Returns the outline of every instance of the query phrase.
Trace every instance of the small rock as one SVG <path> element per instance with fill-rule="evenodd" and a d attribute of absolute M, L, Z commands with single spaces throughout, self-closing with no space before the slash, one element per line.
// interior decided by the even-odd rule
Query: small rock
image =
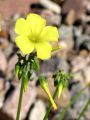
<path fill-rule="evenodd" d="M 4 53 L 7 59 L 9 59 L 9 56 L 12 54 L 14 45 L 11 43 L 10 42 L 8 46 L 4 51 Z"/>
<path fill-rule="evenodd" d="M 11 27 L 9 31 L 10 36 L 11 40 L 11 41 L 15 43 L 16 34 L 14 30 L 14 27 L 16 26 L 12 27 Z"/>
<path fill-rule="evenodd" d="M 8 32 L 3 30 L 1 31 L 0 32 L 0 37 L 2 38 L 6 38 L 7 40 L 8 36 Z"/>
<path fill-rule="evenodd" d="M 15 64 L 16 64 L 18 59 L 16 54 L 12 56 L 8 62 L 7 68 L 6 71 L 6 79 L 9 79 L 14 80 L 12 78 L 14 74 L 15 76 L 15 71 L 14 73 L 15 69 Z"/>
<path fill-rule="evenodd" d="M 86 41 L 90 41 L 90 36 L 86 35 L 81 35 L 81 36 L 77 38 L 75 42 L 75 46 L 76 50 L 79 50 L 85 42 Z"/>
<path fill-rule="evenodd" d="M 81 56 L 78 56 L 74 57 L 71 61 L 72 69 L 71 67 L 72 72 L 77 72 L 77 71 L 85 69 L 85 68 L 88 64 L 90 62 L 90 58 Z"/>
<path fill-rule="evenodd" d="M 55 72 L 57 69 L 59 62 L 59 58 L 56 58 L 55 56 L 53 57 L 49 60 L 43 62 L 43 60 L 40 65 L 41 65 L 41 71 L 45 74 L 47 74 L 49 72 Z"/>
<path fill-rule="evenodd" d="M 72 106 L 71 112 L 70 111 L 68 112 L 72 115 L 70 115 L 71 117 L 70 118 L 77 119 L 77 117 L 78 117 L 80 113 L 83 108 L 83 107 L 86 103 L 90 96 L 89 93 L 89 89 L 88 86 L 86 90 L 85 88 L 85 92 L 84 90 L 82 95 L 81 93 L 79 97 L 77 97 L 79 98 L 75 100 Z M 83 89 L 83 87 L 81 83 L 76 83 L 78 84 L 74 84 L 72 87 L 71 94 L 73 98 L 75 95 L 77 95 L 78 92 L 82 89 Z M 72 112 L 75 111 L 75 116 L 72 116 L 73 113 Z M 85 118 L 84 120 L 86 120 Z M 74 117 L 75 118 L 73 118 L 73 117 Z"/>
<path fill-rule="evenodd" d="M 9 120 L 15 120 L 16 118 L 17 109 L 18 105 L 19 95 L 20 91 L 20 87 L 21 86 L 17 87 L 12 95 L 13 96 L 10 96 L 4 104 L 4 105 L 0 112 L 0 117 L 1 119 L 3 114 L 4 115 L 3 118 L 3 120 L 7 120 L 5 119 L 9 118 Z M 35 87 L 31 87 L 29 85 L 26 91 L 23 96 L 22 105 L 21 113 L 20 116 L 20 120 L 21 120 L 25 119 L 28 112 L 32 104 L 34 103 L 37 92 L 36 88 Z"/>
<path fill-rule="evenodd" d="M 36 0 L 27 0 L 27 3 L 26 0 L 21 1 L 23 0 L 18 0 L 18 2 L 14 2 L 13 4 L 13 1 L 12 0 L 2 1 L 0 0 L 0 12 L 1 16 L 5 19 L 7 19 L 14 15 L 15 13 L 19 13 L 22 14 L 20 13 L 27 14 L 29 10 L 29 6 L 31 3 L 32 2 Z M 14 6 L 12 8 L 11 6 L 14 4 Z M 22 6 L 23 6 L 23 7 L 22 8 Z M 3 8 L 4 8 L 4 9 L 3 10 Z"/>
<path fill-rule="evenodd" d="M 42 4 L 45 8 L 49 9 L 54 12 L 58 14 L 62 13 L 61 12 L 61 9 L 59 5 L 49 0 L 40 0 L 40 4 Z"/>
<path fill-rule="evenodd" d="M 67 14 L 70 10 L 74 10 L 76 15 L 76 19 L 77 18 L 79 17 L 79 19 L 83 12 L 84 14 L 85 10 L 85 9 L 83 5 L 83 1 L 81 0 L 66 0 L 63 6 L 62 11 L 63 14 Z"/>
<path fill-rule="evenodd" d="M 5 38 L 0 38 L 0 49 L 3 49 L 7 48 L 9 44 L 7 39 Z"/>
<path fill-rule="evenodd" d="M 70 10 L 66 18 L 66 23 L 69 25 L 73 25 L 76 19 L 76 12 L 74 10 Z"/>
<path fill-rule="evenodd" d="M 64 0 L 50 0 L 57 3 L 58 4 L 62 3 Z"/>
<path fill-rule="evenodd" d="M 90 83 L 90 66 L 88 66 L 83 70 L 85 79 L 87 83 Z"/>
<path fill-rule="evenodd" d="M 13 55 L 8 62 L 7 71 L 7 72 L 11 72 L 13 69 L 14 71 L 15 65 L 17 61 L 18 60 L 17 55 Z"/>
<path fill-rule="evenodd" d="M 30 114 L 29 120 L 37 120 L 38 117 L 38 120 L 43 120 L 44 117 L 46 112 L 45 104 L 40 100 L 37 100 L 36 104 L 35 102 L 35 105 Z"/>
<path fill-rule="evenodd" d="M 5 95 L 8 90 L 10 86 L 8 82 L 6 82 L 4 78 L 0 78 L 0 108 L 2 108 L 4 103 L 5 97 Z"/>
<path fill-rule="evenodd" d="M 68 72 L 70 68 L 69 64 L 68 63 L 65 59 L 61 58 L 60 57 L 57 69 L 60 70 L 65 70 L 63 71 Z"/>
<path fill-rule="evenodd" d="M 3 77 L 2 79 L 0 76 L 0 91 L 4 89 L 5 85 L 5 81 Z"/>
<path fill-rule="evenodd" d="M 71 26 L 67 27 L 69 26 L 63 25 L 59 28 L 60 40 L 60 44 L 64 50 L 68 51 L 72 51 L 70 50 L 72 49 L 74 45 L 73 36 L 73 27 Z"/>
<path fill-rule="evenodd" d="M 82 21 L 82 22 L 87 23 L 89 23 L 90 21 L 90 16 L 83 14 L 85 15 L 83 15 L 80 17 Z"/>
<path fill-rule="evenodd" d="M 90 120 L 90 110 L 89 110 L 85 112 L 85 116 L 87 120 Z"/>
<path fill-rule="evenodd" d="M 0 53 L 0 69 L 1 71 L 5 71 L 7 67 L 7 61 L 5 56 L 3 52 L 1 50 Z"/>
<path fill-rule="evenodd" d="M 90 51 L 90 39 L 86 41 L 85 41 L 81 44 L 80 49 L 85 49 L 89 51 Z"/>
<path fill-rule="evenodd" d="M 73 77 L 73 79 L 76 81 L 74 82 L 78 81 L 80 82 L 84 81 L 84 78 L 83 73 L 84 72 L 80 71 L 76 73 L 75 73 Z"/>
<path fill-rule="evenodd" d="M 41 12 L 41 16 L 45 18 L 47 22 L 47 24 L 52 25 L 60 26 L 61 20 L 61 16 L 56 14 L 49 10 L 44 10 Z"/>
<path fill-rule="evenodd" d="M 73 27 L 74 37 L 80 37 L 81 36 L 83 31 L 82 27 L 74 27 L 76 26 Z"/>

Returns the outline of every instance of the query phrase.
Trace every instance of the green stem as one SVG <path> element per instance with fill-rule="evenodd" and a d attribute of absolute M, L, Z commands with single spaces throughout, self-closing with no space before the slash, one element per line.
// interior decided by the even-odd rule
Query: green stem
<path fill-rule="evenodd" d="M 78 120 L 82 119 L 81 118 L 84 114 L 87 109 L 89 104 L 90 104 L 90 97 L 87 102 L 81 112 L 78 118 L 76 119 Z"/>
<path fill-rule="evenodd" d="M 82 93 L 86 88 L 90 86 L 90 84 L 87 85 L 76 94 L 71 100 L 71 101 L 64 109 L 61 113 L 59 117 L 58 116 L 57 120 L 63 120 L 66 113 L 68 109 L 74 102 Z"/>
<path fill-rule="evenodd" d="M 51 107 L 52 107 L 51 103 L 50 103 L 47 109 L 45 116 L 43 120 L 47 120 L 50 112 L 51 111 Z M 55 97 L 56 97 L 58 92 L 56 91 L 58 91 L 58 87 L 57 87 L 53 96 L 53 99 L 55 99 Z"/>
<path fill-rule="evenodd" d="M 23 94 L 24 86 L 24 81 L 22 81 L 21 86 L 19 99 L 18 108 L 16 120 L 19 120 L 20 116 L 21 107 Z"/>

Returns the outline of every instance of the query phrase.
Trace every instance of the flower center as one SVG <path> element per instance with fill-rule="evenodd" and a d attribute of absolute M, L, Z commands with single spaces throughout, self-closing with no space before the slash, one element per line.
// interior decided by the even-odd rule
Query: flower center
<path fill-rule="evenodd" d="M 39 36 L 38 36 L 32 35 L 34 36 L 29 37 L 31 41 L 35 43 L 40 42 L 39 40 Z"/>

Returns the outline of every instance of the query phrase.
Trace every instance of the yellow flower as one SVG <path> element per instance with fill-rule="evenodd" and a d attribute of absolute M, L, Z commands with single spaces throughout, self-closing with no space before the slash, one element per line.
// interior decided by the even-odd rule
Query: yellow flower
<path fill-rule="evenodd" d="M 46 20 L 44 19 L 40 16 L 36 14 L 30 13 L 27 17 L 26 19 L 22 18 L 20 18 L 16 21 L 15 30 L 15 31 L 19 36 L 16 37 L 16 43 L 17 45 L 23 53 L 24 54 L 28 54 L 34 51 L 35 49 L 37 52 L 37 57 L 43 60 L 43 59 L 47 59 L 51 57 L 52 46 L 50 45 L 49 41 L 52 41 L 57 42 L 58 40 L 59 35 L 58 32 L 57 28 L 52 26 L 46 26 Z"/>

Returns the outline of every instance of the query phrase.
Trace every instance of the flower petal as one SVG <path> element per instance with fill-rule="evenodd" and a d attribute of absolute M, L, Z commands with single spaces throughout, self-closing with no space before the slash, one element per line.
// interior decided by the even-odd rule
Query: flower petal
<path fill-rule="evenodd" d="M 31 32 L 26 21 L 24 18 L 19 18 L 16 22 L 15 28 L 15 32 L 20 35 L 29 35 L 29 37 Z"/>
<path fill-rule="evenodd" d="M 40 42 L 42 43 L 37 43 L 35 47 L 37 51 L 37 57 L 43 60 L 46 59 L 50 58 L 51 56 L 51 52 L 52 48 L 50 44 L 47 42 Z"/>
<path fill-rule="evenodd" d="M 29 24 L 30 27 L 32 31 L 32 33 L 36 35 L 37 36 L 45 26 L 46 24 L 46 20 L 44 19 L 40 16 L 36 14 L 31 13 L 27 16 L 27 20 L 26 18 L 28 24 Z"/>
<path fill-rule="evenodd" d="M 28 38 L 28 37 L 23 36 L 20 36 L 16 37 L 16 43 L 17 45 L 24 54 L 28 54 L 32 52 L 34 49 L 34 45 Z"/>
<path fill-rule="evenodd" d="M 57 28 L 52 26 L 48 26 L 44 27 L 44 28 L 40 35 L 40 40 L 49 41 L 56 41 L 54 42 L 58 41 L 59 35 Z"/>

